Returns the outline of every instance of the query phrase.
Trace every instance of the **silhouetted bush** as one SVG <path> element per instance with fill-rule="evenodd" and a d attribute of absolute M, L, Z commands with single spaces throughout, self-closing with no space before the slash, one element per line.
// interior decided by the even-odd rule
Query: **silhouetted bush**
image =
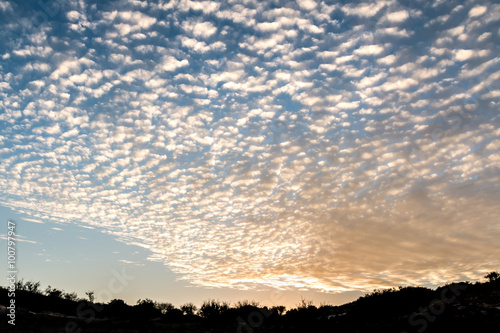
<path fill-rule="evenodd" d="M 45 295 L 52 297 L 61 298 L 63 297 L 64 291 L 62 290 L 56 289 L 58 288 L 53 288 L 49 285 L 45 290 Z"/>
<path fill-rule="evenodd" d="M 73 292 L 69 293 L 64 293 L 62 294 L 62 298 L 63 298 L 67 300 L 73 301 L 77 301 L 78 300 L 78 296 L 77 293 Z"/>

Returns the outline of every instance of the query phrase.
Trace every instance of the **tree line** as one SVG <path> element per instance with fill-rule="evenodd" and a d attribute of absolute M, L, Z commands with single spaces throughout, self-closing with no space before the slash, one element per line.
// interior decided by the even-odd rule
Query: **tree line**
<path fill-rule="evenodd" d="M 253 301 L 240 301 L 233 304 L 223 301 L 212 299 L 206 300 L 198 307 L 192 303 L 187 303 L 177 307 L 167 302 L 160 302 L 147 298 L 138 300 L 133 306 L 120 299 L 113 299 L 106 303 L 96 301 L 92 291 L 87 291 L 84 298 L 80 298 L 75 292 L 69 292 L 49 286 L 42 290 L 40 282 L 20 280 L 16 282 L 16 301 L 23 316 L 19 316 L 19 328 L 23 325 L 34 328 L 42 326 L 54 331 L 64 331 L 69 319 L 73 318 L 78 329 L 82 328 L 87 332 L 99 332 L 119 327 L 124 332 L 135 332 L 147 327 L 150 332 L 196 332 L 202 330 L 241 332 L 329 332 L 333 331 L 346 332 L 439 332 L 456 326 L 457 330 L 469 327 L 476 332 L 478 327 L 485 331 L 500 328 L 500 310 L 496 308 L 500 302 L 500 273 L 492 272 L 485 275 L 487 282 L 467 282 L 453 283 L 439 287 L 434 290 L 420 286 L 402 287 L 375 290 L 350 303 L 336 306 L 327 304 L 315 306 L 312 301 L 304 299 L 294 308 L 287 309 L 283 306 L 267 307 Z M 0 304 L 8 304 L 6 288 L 0 291 Z"/>

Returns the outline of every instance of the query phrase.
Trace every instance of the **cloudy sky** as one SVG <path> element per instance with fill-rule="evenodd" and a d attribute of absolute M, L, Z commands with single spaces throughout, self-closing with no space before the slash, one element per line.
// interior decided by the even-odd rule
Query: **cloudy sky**
<path fill-rule="evenodd" d="M 263 302 L 270 291 L 277 291 L 285 302 L 298 303 L 301 295 L 336 302 L 379 288 L 401 285 L 434 285 L 457 280 L 476 280 L 500 265 L 500 6 L 494 1 L 395 1 L 360 2 L 299 0 L 295 1 L 228 0 L 223 2 L 201 1 L 12 1 L 0 0 L 0 201 L 3 223 L 12 217 L 18 221 L 20 276 L 75 291 L 105 288 L 113 267 L 134 271 L 135 283 L 118 296 L 132 303 L 143 297 L 175 301 L 178 305 L 204 297 L 248 298 Z"/>

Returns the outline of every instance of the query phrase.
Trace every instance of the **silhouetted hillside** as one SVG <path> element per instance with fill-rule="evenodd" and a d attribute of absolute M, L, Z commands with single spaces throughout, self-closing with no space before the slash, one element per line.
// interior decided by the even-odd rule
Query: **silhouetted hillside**
<path fill-rule="evenodd" d="M 93 302 L 93 293 L 87 293 L 88 299 L 81 299 L 74 293 L 67 293 L 49 286 L 45 291 L 39 290 L 39 283 L 18 281 L 16 293 L 16 326 L 7 324 L 6 308 L 10 299 L 5 288 L 0 289 L 0 301 L 3 320 L 0 325 L 1 332 L 208 332 L 360 332 L 409 332 L 500 332 L 500 279 L 497 273 L 492 272 L 486 276 L 490 281 L 482 283 L 465 282 L 448 284 L 433 290 L 422 287 L 403 287 L 374 291 L 353 302 L 339 306 L 326 305 L 318 307 L 305 300 L 295 308 L 286 311 L 284 306 L 263 307 L 254 302 L 243 301 L 233 305 L 215 300 L 206 300 L 198 310 L 191 302 L 176 309 L 171 303 L 159 303 L 149 299 L 139 300 L 136 305 L 128 305 L 123 300 L 115 299 L 106 304 Z"/>

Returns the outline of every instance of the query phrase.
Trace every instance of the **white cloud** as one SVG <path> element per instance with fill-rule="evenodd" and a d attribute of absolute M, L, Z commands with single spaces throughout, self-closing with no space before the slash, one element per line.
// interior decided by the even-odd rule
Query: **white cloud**
<path fill-rule="evenodd" d="M 454 53 L 455 59 L 459 61 L 466 61 L 472 58 L 488 56 L 491 52 L 488 50 L 481 50 L 465 49 L 461 49 L 459 50 L 455 50 Z"/>
<path fill-rule="evenodd" d="M 196 52 L 204 53 L 205 52 L 209 51 L 210 49 L 204 42 L 198 41 L 198 40 L 186 37 L 183 37 L 181 40 L 183 46 L 190 48 Z"/>
<path fill-rule="evenodd" d="M 468 15 L 472 18 L 478 17 L 484 15 L 487 11 L 487 7 L 485 6 L 476 6 L 470 10 Z"/>
<path fill-rule="evenodd" d="M 384 47 L 383 47 L 379 45 L 363 45 L 354 51 L 354 54 L 362 56 L 380 55 L 385 51 Z"/>
<path fill-rule="evenodd" d="M 378 31 L 376 32 L 381 32 L 381 33 L 394 36 L 405 37 L 409 37 L 410 35 L 410 34 L 406 29 L 400 30 L 399 28 L 395 27 L 388 27 L 390 28 L 385 28 Z"/>
<path fill-rule="evenodd" d="M 1 0 L 0 3 L 0 10 L 6 12 L 4 11 L 12 10 L 12 7 L 10 3 L 6 1 Z"/>
<path fill-rule="evenodd" d="M 395 12 L 389 13 L 384 17 L 389 21 L 395 23 L 400 23 L 406 21 L 409 17 L 409 15 L 408 11 L 404 10 L 403 10 Z"/>
<path fill-rule="evenodd" d="M 222 42 L 218 41 L 209 45 L 202 41 L 198 41 L 198 40 L 186 37 L 183 37 L 181 40 L 182 45 L 189 48 L 198 53 L 203 53 L 207 52 L 211 50 L 224 51 L 226 47 L 226 45 Z"/>
<path fill-rule="evenodd" d="M 355 15 L 363 17 L 371 17 L 376 15 L 382 8 L 386 6 L 387 2 L 385 1 L 378 1 L 375 3 L 361 3 L 358 5 L 347 5 L 341 8 L 346 13 L 350 15 Z"/>
<path fill-rule="evenodd" d="M 299 5 L 302 9 L 311 10 L 315 9 L 317 6 L 317 5 L 316 1 L 312 0 L 297 0 L 297 1 Z"/>
<path fill-rule="evenodd" d="M 464 31 L 465 27 L 464 25 L 461 25 L 454 28 L 450 28 L 452 29 L 447 30 L 452 36 L 456 36 L 461 34 Z"/>
<path fill-rule="evenodd" d="M 30 222 L 42 224 L 45 223 L 37 219 L 28 218 L 24 217 L 26 218 L 23 218 L 23 220 Z"/>
<path fill-rule="evenodd" d="M 197 37 L 206 38 L 210 37 L 216 33 L 217 31 L 217 27 L 216 27 L 210 22 L 200 22 L 184 21 L 182 27 L 183 25 L 183 29 Z"/>
<path fill-rule="evenodd" d="M 70 74 L 74 74 L 80 72 L 82 66 L 91 66 L 95 63 L 93 61 L 87 58 L 84 57 L 79 59 L 67 60 L 63 62 L 59 66 L 50 76 L 50 78 L 57 80 L 58 79 L 62 76 L 65 76 Z"/>
<path fill-rule="evenodd" d="M 263 52 L 267 50 L 275 47 L 285 40 L 285 36 L 279 34 L 275 34 L 268 38 L 256 38 L 253 36 L 246 41 L 247 42 L 240 43 L 240 46 L 248 49 L 254 51 L 258 51 Z"/>
<path fill-rule="evenodd" d="M 133 23 L 136 26 L 138 26 L 143 29 L 147 29 L 151 27 L 152 25 L 156 23 L 157 19 L 149 16 L 140 12 L 134 11 L 136 12 L 127 11 L 123 11 L 125 12 L 119 12 L 118 15 L 119 18 L 127 22 Z"/>
<path fill-rule="evenodd" d="M 362 89 L 373 85 L 377 82 L 386 77 L 388 75 L 385 73 L 379 73 L 379 74 L 369 77 L 365 77 L 361 80 L 357 86 Z"/>
<path fill-rule="evenodd" d="M 81 14 L 77 11 L 69 11 L 66 15 L 69 20 L 74 22 L 79 20 L 81 18 Z"/>
<path fill-rule="evenodd" d="M 164 71 L 174 71 L 178 69 L 189 65 L 189 61 L 187 59 L 179 60 L 172 56 L 164 56 L 161 63 L 158 65 L 158 69 Z"/>
<path fill-rule="evenodd" d="M 215 12 L 219 9 L 221 4 L 217 2 L 211 1 L 187 1 L 188 6 L 184 10 L 190 9 L 194 10 L 201 11 L 206 14 L 209 14 Z"/>
<path fill-rule="evenodd" d="M 259 23 L 254 27 L 258 30 L 266 32 L 272 31 L 276 31 L 280 29 L 281 28 L 281 24 L 277 22 L 262 22 L 260 23 Z"/>
<path fill-rule="evenodd" d="M 355 109 L 359 107 L 359 101 L 354 101 L 350 102 L 341 102 L 336 105 L 338 108 L 343 109 Z"/>

